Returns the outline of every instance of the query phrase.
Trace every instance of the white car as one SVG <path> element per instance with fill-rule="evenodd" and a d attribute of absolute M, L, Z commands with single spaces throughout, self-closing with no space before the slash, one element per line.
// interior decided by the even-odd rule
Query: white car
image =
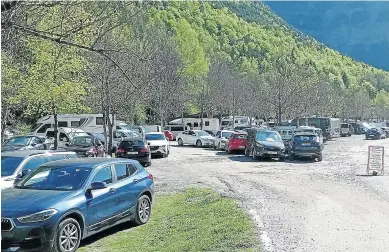
<path fill-rule="evenodd" d="M 164 157 L 167 157 L 170 153 L 170 147 L 169 140 L 165 137 L 164 133 L 158 132 L 151 132 L 145 134 L 145 139 L 150 149 L 151 154 L 154 155 L 160 155 Z"/>
<path fill-rule="evenodd" d="M 228 139 L 231 137 L 234 132 L 235 131 L 226 130 L 222 130 L 217 132 L 215 137 L 214 139 L 213 148 L 216 149 L 221 150 L 225 150 L 226 148 L 227 142 L 228 144 Z"/>
<path fill-rule="evenodd" d="M 185 144 L 190 145 L 196 145 L 197 147 L 208 146 L 213 146 L 214 137 L 202 130 L 189 130 L 178 134 L 176 138 L 179 146 L 180 144 L 181 146 Z"/>

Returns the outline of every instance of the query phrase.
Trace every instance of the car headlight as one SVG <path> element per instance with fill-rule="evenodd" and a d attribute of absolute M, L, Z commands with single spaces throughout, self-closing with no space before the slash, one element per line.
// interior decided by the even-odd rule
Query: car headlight
<path fill-rule="evenodd" d="M 23 223 L 42 222 L 48 219 L 54 215 L 59 211 L 55 209 L 49 209 L 36 213 L 30 215 L 17 218 L 18 221 L 22 223 Z"/>

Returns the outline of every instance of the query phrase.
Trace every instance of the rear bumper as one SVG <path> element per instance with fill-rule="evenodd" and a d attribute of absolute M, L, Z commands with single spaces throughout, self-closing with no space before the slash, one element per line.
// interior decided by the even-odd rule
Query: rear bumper
<path fill-rule="evenodd" d="M 232 145 L 228 146 L 229 150 L 234 151 L 239 151 L 237 150 L 244 151 L 246 147 L 246 146 L 247 145 Z"/>
<path fill-rule="evenodd" d="M 321 150 L 317 149 L 316 150 L 308 149 L 293 149 L 290 151 L 290 155 L 291 155 L 299 157 L 319 157 L 321 154 Z"/>
<path fill-rule="evenodd" d="M 150 162 L 151 158 L 150 159 L 150 154 L 148 153 L 144 156 L 132 156 L 124 154 L 117 154 L 117 158 L 126 158 L 136 160 L 141 163 L 145 163 Z"/>

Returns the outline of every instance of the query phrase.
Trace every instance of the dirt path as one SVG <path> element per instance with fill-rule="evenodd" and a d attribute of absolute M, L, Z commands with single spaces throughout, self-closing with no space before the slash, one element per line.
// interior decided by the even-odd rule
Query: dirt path
<path fill-rule="evenodd" d="M 369 144 L 386 146 L 386 162 L 389 163 L 389 140 L 365 141 L 362 136 L 353 136 L 328 142 L 325 148 L 322 162 L 311 163 L 302 161 L 290 162 L 270 161 L 266 162 L 254 161 L 242 155 L 230 155 L 209 149 L 173 146 L 171 155 L 166 159 L 155 159 L 149 169 L 155 177 L 157 191 L 176 191 L 192 185 L 209 186 L 239 201 L 257 222 L 260 233 L 259 239 L 267 251 L 319 251 L 385 252 L 389 251 L 389 176 L 375 177 L 364 177 L 367 162 L 367 149 Z"/>

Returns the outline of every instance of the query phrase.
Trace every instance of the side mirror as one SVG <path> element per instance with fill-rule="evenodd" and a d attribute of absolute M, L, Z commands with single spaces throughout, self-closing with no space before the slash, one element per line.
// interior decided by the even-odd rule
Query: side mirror
<path fill-rule="evenodd" d="M 69 143 L 65 143 L 65 146 L 69 147 Z"/>
<path fill-rule="evenodd" d="M 20 179 L 21 178 L 25 176 L 30 173 L 31 173 L 31 169 L 27 169 L 29 170 L 23 170 L 21 174 L 18 175 L 18 178 L 20 175 Z"/>
<path fill-rule="evenodd" d="M 98 190 L 106 188 L 107 186 L 105 182 L 93 182 L 91 185 L 90 190 Z"/>
<path fill-rule="evenodd" d="M 148 142 L 146 143 L 149 145 L 152 143 Z"/>

